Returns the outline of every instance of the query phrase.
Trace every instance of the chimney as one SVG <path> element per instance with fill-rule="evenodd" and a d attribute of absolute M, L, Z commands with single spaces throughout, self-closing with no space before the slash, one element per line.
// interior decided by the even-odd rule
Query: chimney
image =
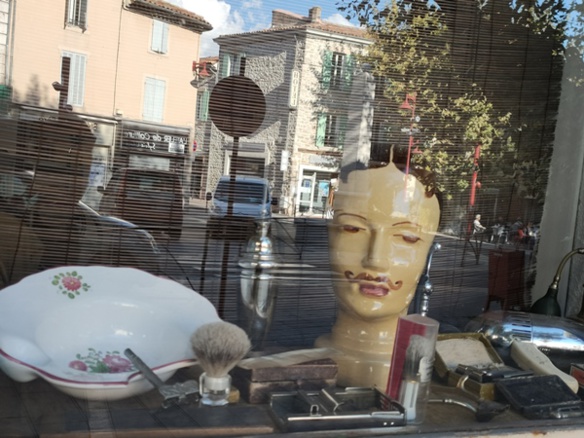
<path fill-rule="evenodd" d="M 321 7 L 316 6 L 309 9 L 309 14 L 310 22 L 314 23 L 315 22 L 320 22 L 321 20 Z"/>

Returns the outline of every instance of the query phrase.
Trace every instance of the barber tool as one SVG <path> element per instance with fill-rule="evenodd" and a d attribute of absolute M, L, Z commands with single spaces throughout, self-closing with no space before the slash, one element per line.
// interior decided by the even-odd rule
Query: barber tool
<path fill-rule="evenodd" d="M 521 369 L 532 370 L 537 375 L 556 375 L 563 380 L 566 384 L 574 393 L 578 393 L 579 385 L 577 380 L 572 376 L 563 372 L 556 367 L 547 356 L 540 351 L 534 344 L 515 339 L 511 345 L 511 357 Z"/>
<path fill-rule="evenodd" d="M 188 401 L 187 396 L 199 393 L 199 386 L 197 382 L 193 380 L 172 384 L 166 384 L 143 362 L 141 358 L 134 353 L 130 348 L 125 348 L 124 353 L 125 355 L 144 376 L 160 393 L 164 398 L 162 405 L 165 409 L 173 405 L 183 404 Z"/>
<path fill-rule="evenodd" d="M 503 378 L 511 378 L 515 377 L 528 376 L 533 374 L 533 371 L 520 369 L 502 364 L 494 363 L 483 367 L 460 364 L 456 368 L 455 372 L 460 375 L 468 375 L 470 379 L 480 383 L 490 383 Z"/>
<path fill-rule="evenodd" d="M 192 348 L 204 372 L 200 375 L 199 385 L 202 404 L 212 406 L 222 406 L 227 404 L 231 388 L 231 377 L 229 373 L 250 350 L 251 344 L 248 336 L 244 330 L 233 324 L 223 321 L 201 325 L 194 333 L 191 338 Z"/>
<path fill-rule="evenodd" d="M 280 428 L 287 432 L 298 431 L 352 429 L 358 428 L 391 427 L 403 426 L 406 424 L 404 407 L 375 388 L 350 387 L 345 389 L 322 389 L 318 391 L 307 391 L 301 390 L 289 392 L 278 392 L 270 394 L 270 413 Z"/>

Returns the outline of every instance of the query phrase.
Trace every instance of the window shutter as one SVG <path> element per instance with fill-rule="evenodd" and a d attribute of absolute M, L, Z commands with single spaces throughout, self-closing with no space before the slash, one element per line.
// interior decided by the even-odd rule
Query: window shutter
<path fill-rule="evenodd" d="M 348 55 L 345 57 L 343 69 L 344 79 L 344 85 L 345 89 L 349 89 L 351 86 L 353 77 L 354 69 L 355 64 L 353 55 Z"/>
<path fill-rule="evenodd" d="M 67 5 L 67 23 L 72 24 L 76 23 L 75 22 L 75 18 L 76 0 L 68 0 Z"/>
<path fill-rule="evenodd" d="M 168 41 L 169 27 L 168 23 L 162 22 L 162 28 L 161 49 L 161 53 L 167 53 L 168 51 Z"/>
<path fill-rule="evenodd" d="M 147 78 L 145 82 L 144 93 L 144 98 L 143 119 L 149 121 L 162 122 L 163 120 L 164 101 L 165 93 L 165 83 L 164 81 L 151 78 Z"/>
<path fill-rule="evenodd" d="M 151 46 L 151 50 L 157 53 L 167 53 L 168 29 L 168 24 L 157 20 L 153 20 L 153 26 Z"/>
<path fill-rule="evenodd" d="M 221 78 L 224 78 L 229 76 L 231 68 L 231 56 L 228 54 L 224 54 L 221 61 Z"/>
<path fill-rule="evenodd" d="M 344 146 L 346 136 L 347 124 L 348 118 L 346 114 L 345 115 L 339 116 L 338 137 L 336 146 L 341 150 Z"/>
<path fill-rule="evenodd" d="M 207 121 L 208 120 L 208 116 L 209 100 L 210 94 L 208 90 L 205 90 L 201 92 L 199 107 L 199 112 L 198 116 L 199 120 L 203 121 Z"/>
<path fill-rule="evenodd" d="M 78 0 L 82 3 L 80 5 L 79 26 L 84 30 L 88 29 L 87 28 L 87 15 L 88 1 L 90 0 Z"/>
<path fill-rule="evenodd" d="M 317 124 L 317 128 L 315 145 L 318 147 L 324 147 L 326 131 L 327 118 L 327 114 L 322 113 L 318 115 Z"/>
<path fill-rule="evenodd" d="M 332 63 L 332 59 L 333 53 L 330 51 L 324 51 L 323 61 L 322 74 L 321 82 L 321 86 L 324 90 L 328 90 L 330 88 Z"/>
<path fill-rule="evenodd" d="M 84 106 L 84 92 L 86 68 L 86 57 L 80 54 L 69 52 L 63 52 L 62 56 L 71 58 L 69 78 L 69 87 L 68 91 L 67 104 L 75 106 Z"/>

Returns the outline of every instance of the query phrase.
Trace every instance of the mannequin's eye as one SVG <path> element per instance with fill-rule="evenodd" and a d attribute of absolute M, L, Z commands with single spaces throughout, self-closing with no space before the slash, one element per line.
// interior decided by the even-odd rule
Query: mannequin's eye
<path fill-rule="evenodd" d="M 348 225 L 344 225 L 340 227 L 343 231 L 351 233 L 356 233 L 363 229 L 360 228 L 355 226 Z"/>
<path fill-rule="evenodd" d="M 417 243 L 421 238 L 417 236 L 410 234 L 395 234 L 394 236 L 398 237 L 402 237 L 403 240 L 408 243 Z"/>

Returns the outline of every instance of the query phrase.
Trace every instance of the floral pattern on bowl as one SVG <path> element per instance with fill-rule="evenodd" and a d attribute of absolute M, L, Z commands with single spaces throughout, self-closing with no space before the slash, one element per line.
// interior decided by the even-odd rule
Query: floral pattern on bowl
<path fill-rule="evenodd" d="M 122 356 L 119 351 L 106 352 L 104 353 L 93 348 L 89 348 L 86 357 L 79 354 L 76 355 L 76 359 L 69 363 L 69 367 L 76 370 L 94 373 L 124 373 L 136 371 L 136 369 L 130 360 Z"/>
<path fill-rule="evenodd" d="M 20 382 L 28 382 L 40 377 L 61 391 L 73 396 L 93 400 L 116 400 L 140 394 L 153 389 L 152 384 L 120 353 L 129 347 L 145 362 L 162 381 L 169 379 L 179 368 L 191 366 L 196 362 L 189 338 L 200 325 L 220 320 L 214 307 L 206 298 L 174 281 L 131 268 L 69 266 L 52 269 L 32 275 L 0 291 L 0 368 L 11 378 Z"/>
<path fill-rule="evenodd" d="M 71 299 L 73 299 L 80 294 L 81 291 L 87 292 L 91 286 L 89 284 L 82 282 L 83 278 L 76 270 L 71 272 L 61 272 L 53 276 L 52 284 L 58 287 L 59 291 L 63 294 L 68 296 Z"/>

